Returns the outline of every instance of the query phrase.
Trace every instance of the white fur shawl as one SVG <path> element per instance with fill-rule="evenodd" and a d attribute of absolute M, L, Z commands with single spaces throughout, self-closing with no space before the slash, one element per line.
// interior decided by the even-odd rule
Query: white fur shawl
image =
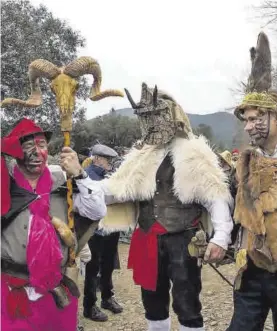
<path fill-rule="evenodd" d="M 126 157 L 119 169 L 109 179 L 105 180 L 109 191 L 120 201 L 134 201 L 151 199 L 154 195 L 156 188 L 156 173 L 165 156 L 169 153 L 175 170 L 174 177 L 174 184 L 173 189 L 176 197 L 183 203 L 189 203 L 193 202 L 204 203 L 208 203 L 220 199 L 227 201 L 231 204 L 232 199 L 229 192 L 227 179 L 224 173 L 220 168 L 217 156 L 212 150 L 204 137 L 197 137 L 191 134 L 188 139 L 180 138 L 175 138 L 170 145 L 165 148 L 160 148 L 156 146 L 152 146 L 146 145 L 140 150 L 134 148 Z"/>

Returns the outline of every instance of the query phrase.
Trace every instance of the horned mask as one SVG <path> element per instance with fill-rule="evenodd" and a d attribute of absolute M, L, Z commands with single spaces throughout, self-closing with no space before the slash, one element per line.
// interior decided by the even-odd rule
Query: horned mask
<path fill-rule="evenodd" d="M 117 90 L 112 90 L 100 91 L 102 80 L 102 76 L 101 69 L 97 61 L 90 57 L 80 57 L 64 67 L 60 68 L 47 60 L 37 59 L 30 64 L 28 73 L 31 87 L 31 95 L 27 101 L 13 98 L 8 98 L 3 101 L 1 106 L 4 107 L 11 104 L 24 106 L 25 107 L 36 107 L 42 104 L 42 96 L 40 88 L 39 79 L 43 77 L 49 79 L 51 82 L 51 91 L 55 94 L 57 105 L 59 108 L 61 116 L 62 131 L 71 131 L 72 127 L 72 115 L 75 105 L 75 98 L 78 85 L 76 79 L 86 74 L 90 74 L 94 76 L 94 80 L 89 98 L 93 101 L 97 101 L 110 96 L 117 96 L 122 97 L 124 96 L 122 92 Z"/>
<path fill-rule="evenodd" d="M 182 109 L 170 95 L 158 90 L 156 85 L 154 89 L 149 88 L 144 82 L 142 85 L 141 98 L 139 104 L 135 103 L 129 91 L 125 89 L 127 97 L 135 113 L 138 117 L 142 134 L 142 142 L 149 145 L 162 145 L 168 143 L 175 137 L 178 132 L 182 133 L 186 136 L 191 130 L 189 119 Z"/>

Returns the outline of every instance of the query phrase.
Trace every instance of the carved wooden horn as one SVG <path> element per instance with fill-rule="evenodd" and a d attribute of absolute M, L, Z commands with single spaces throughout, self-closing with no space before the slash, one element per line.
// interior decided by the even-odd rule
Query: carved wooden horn
<path fill-rule="evenodd" d="M 131 95 L 129 91 L 127 91 L 129 90 L 125 88 L 125 90 L 124 88 L 127 97 L 133 109 L 138 109 L 139 107 L 140 106 L 136 104 Z"/>

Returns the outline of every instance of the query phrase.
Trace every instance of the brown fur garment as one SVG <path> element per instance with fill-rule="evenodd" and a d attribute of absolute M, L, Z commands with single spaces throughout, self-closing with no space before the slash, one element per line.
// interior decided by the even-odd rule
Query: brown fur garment
<path fill-rule="evenodd" d="M 260 155 L 256 152 L 252 150 L 248 150 L 243 153 L 238 163 L 237 167 L 238 189 L 236 199 L 236 206 L 234 216 L 235 221 L 242 224 L 244 228 L 248 229 L 251 234 L 248 238 L 248 250 L 249 252 L 253 251 L 253 244 L 255 235 L 265 235 L 265 244 L 269 249 L 274 261 L 277 262 L 277 159 L 266 158 Z"/>

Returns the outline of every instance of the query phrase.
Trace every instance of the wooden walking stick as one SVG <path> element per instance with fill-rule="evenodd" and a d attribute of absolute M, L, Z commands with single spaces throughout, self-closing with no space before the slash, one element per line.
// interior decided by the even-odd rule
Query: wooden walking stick
<path fill-rule="evenodd" d="M 75 106 L 75 97 L 78 86 L 76 79 L 86 74 L 90 74 L 94 76 L 94 80 L 89 98 L 93 101 L 100 100 L 107 97 L 114 96 L 123 97 L 124 95 L 121 91 L 113 90 L 100 91 L 102 79 L 101 69 L 97 61 L 90 57 L 80 57 L 64 67 L 60 68 L 47 60 L 37 59 L 30 64 L 28 73 L 31 87 L 31 94 L 28 100 L 24 101 L 19 99 L 11 98 L 4 99 L 0 107 L 5 107 L 12 104 L 16 105 L 20 105 L 24 107 L 36 107 L 42 105 L 42 97 L 39 82 L 39 78 L 43 77 L 51 80 L 51 89 L 56 97 L 56 102 L 60 112 L 61 124 L 61 130 L 64 136 L 64 146 L 70 146 L 70 133 L 72 130 L 72 117 Z M 72 180 L 70 177 L 67 181 L 68 224 L 72 232 L 74 232 L 73 201 L 72 196 Z M 74 248 L 70 248 L 67 267 L 76 267 L 75 258 L 75 252 Z"/>

